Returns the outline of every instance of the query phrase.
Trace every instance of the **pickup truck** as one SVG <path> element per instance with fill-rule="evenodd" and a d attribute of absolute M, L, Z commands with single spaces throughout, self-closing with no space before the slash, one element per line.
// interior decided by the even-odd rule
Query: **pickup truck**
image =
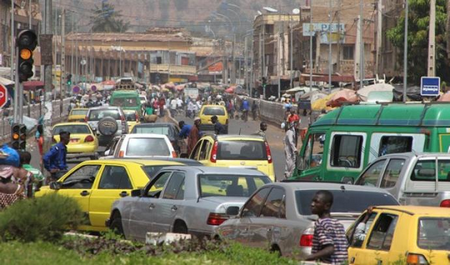
<path fill-rule="evenodd" d="M 375 186 L 384 189 L 390 193 L 403 205 L 431 206 L 450 207 L 450 154 L 444 153 L 413 153 L 405 153 L 391 154 L 380 157 L 373 161 L 361 174 L 353 184 L 357 185 Z"/>

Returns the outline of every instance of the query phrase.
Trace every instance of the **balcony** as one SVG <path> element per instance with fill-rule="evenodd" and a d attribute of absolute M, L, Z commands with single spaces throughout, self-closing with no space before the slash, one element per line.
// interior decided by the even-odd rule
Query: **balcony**
<path fill-rule="evenodd" d="M 186 65 L 179 65 L 159 64 L 151 64 L 150 67 L 150 72 L 153 73 L 162 73 L 166 74 L 170 73 L 172 75 L 196 75 L 196 66 Z"/>

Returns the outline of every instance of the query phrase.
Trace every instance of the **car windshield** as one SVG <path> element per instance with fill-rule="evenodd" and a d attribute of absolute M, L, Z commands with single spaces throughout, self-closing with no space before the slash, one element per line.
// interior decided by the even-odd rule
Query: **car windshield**
<path fill-rule="evenodd" d="M 420 248 L 428 250 L 443 250 L 450 251 L 450 218 L 420 218 L 418 228 L 418 241 L 417 243 Z"/>
<path fill-rule="evenodd" d="M 349 213 L 358 213 L 362 212 L 370 206 L 387 205 L 398 205 L 398 202 L 390 195 L 385 193 L 379 192 L 356 191 L 340 190 L 328 190 L 334 195 L 334 201 L 330 212 Z M 298 212 L 302 215 L 311 215 L 311 202 L 315 194 L 319 190 L 299 190 L 295 192 Z"/>
<path fill-rule="evenodd" d="M 126 156 L 170 156 L 171 154 L 168 146 L 164 138 L 131 138 L 128 142 L 126 153 Z"/>
<path fill-rule="evenodd" d="M 85 110 L 75 109 L 71 111 L 71 115 L 86 115 L 87 111 L 88 110 Z"/>
<path fill-rule="evenodd" d="M 224 140 L 226 141 L 220 141 L 218 145 L 217 159 L 220 160 L 268 160 L 267 155 L 265 143 L 262 141 L 245 141 L 241 140 L 235 141 L 230 141 Z"/>
<path fill-rule="evenodd" d="M 106 117 L 111 117 L 116 120 L 120 120 L 120 115 L 118 110 L 113 110 L 100 109 L 96 110 L 91 110 L 89 113 L 89 118 L 88 116 L 89 121 L 98 121 Z"/>
<path fill-rule="evenodd" d="M 53 135 L 59 135 L 59 133 L 65 131 L 65 132 L 69 132 L 72 134 L 90 134 L 91 132 L 87 125 L 60 125 L 62 126 L 58 126 L 54 127 L 53 131 Z"/>
<path fill-rule="evenodd" d="M 156 166 L 143 166 L 143 169 L 146 174 L 146 175 L 149 179 L 150 180 L 157 175 L 161 168 L 168 166 L 171 166 L 169 165 L 160 165 Z"/>
<path fill-rule="evenodd" d="M 248 197 L 252 194 L 259 188 L 264 185 L 271 182 L 269 178 L 265 176 L 243 175 L 241 176 L 235 175 L 204 174 L 199 176 L 200 191 L 201 197 L 220 196 L 244 197 Z"/>
<path fill-rule="evenodd" d="M 136 121 L 136 114 L 133 112 L 125 112 L 125 116 L 127 121 Z"/>
<path fill-rule="evenodd" d="M 132 97 L 126 98 L 118 97 L 120 98 L 113 98 L 111 101 L 111 106 L 126 107 L 134 107 L 138 106 L 136 97 Z"/>
<path fill-rule="evenodd" d="M 133 129 L 132 133 L 137 134 L 161 134 L 169 136 L 170 128 L 167 126 L 163 126 L 159 127 L 155 126 L 135 126 Z"/>
<path fill-rule="evenodd" d="M 225 115 L 225 113 L 224 108 L 216 107 L 205 107 L 205 109 L 203 111 L 203 115 L 216 115 L 221 116 Z"/>

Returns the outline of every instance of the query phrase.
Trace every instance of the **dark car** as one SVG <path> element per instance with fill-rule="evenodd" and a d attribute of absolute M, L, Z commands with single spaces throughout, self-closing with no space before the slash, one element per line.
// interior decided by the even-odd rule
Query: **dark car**
<path fill-rule="evenodd" d="M 177 153 L 177 154 L 181 155 L 181 150 L 182 140 L 179 136 L 180 131 L 178 127 L 171 123 L 141 123 L 143 124 L 138 124 L 134 126 L 133 131 L 132 129 L 131 134 L 143 134 L 141 133 L 149 134 L 147 133 L 156 134 L 162 134 L 167 136 L 172 144 L 173 147 Z"/>

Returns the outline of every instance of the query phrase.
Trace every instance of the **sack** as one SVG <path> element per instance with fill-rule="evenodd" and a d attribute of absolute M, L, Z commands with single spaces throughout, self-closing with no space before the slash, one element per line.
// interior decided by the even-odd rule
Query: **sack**
<path fill-rule="evenodd" d="M 0 165 L 10 165 L 15 167 L 19 167 L 20 163 L 19 153 L 14 149 L 5 144 L 0 149 L 0 155 L 1 153 L 0 160 Z"/>

